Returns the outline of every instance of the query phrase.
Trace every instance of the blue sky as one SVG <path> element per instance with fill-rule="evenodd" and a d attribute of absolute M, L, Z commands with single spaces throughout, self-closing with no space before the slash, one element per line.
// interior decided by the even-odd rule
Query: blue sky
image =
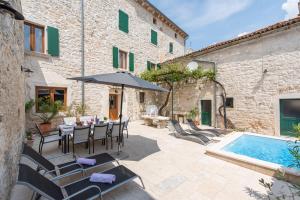
<path fill-rule="evenodd" d="M 294 17 L 298 14 L 298 8 L 297 4 L 299 0 L 150 0 L 150 2 L 158 8 L 173 21 L 186 31 L 191 36 L 187 42 L 187 47 L 190 47 L 196 50 L 218 42 L 230 39 L 236 37 L 241 34 L 249 33 L 258 29 L 277 22 Z"/>

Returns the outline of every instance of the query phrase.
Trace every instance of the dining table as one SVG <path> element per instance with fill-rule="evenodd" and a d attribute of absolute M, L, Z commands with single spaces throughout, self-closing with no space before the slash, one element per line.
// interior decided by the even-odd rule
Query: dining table
<path fill-rule="evenodd" d="M 91 130 L 91 134 L 93 134 L 93 130 L 94 126 L 96 123 L 94 121 L 93 123 L 85 124 L 79 126 L 75 124 L 62 124 L 58 126 L 59 133 L 62 138 L 62 150 L 64 154 L 69 153 L 69 143 L 70 137 L 72 137 L 74 130 L 74 128 L 78 127 L 83 128 L 81 127 L 86 127 L 90 126 Z M 112 128 L 114 121 L 109 121 L 105 122 L 100 122 L 97 124 L 109 124 L 108 127 L 108 132 L 105 134 L 109 134 Z"/>

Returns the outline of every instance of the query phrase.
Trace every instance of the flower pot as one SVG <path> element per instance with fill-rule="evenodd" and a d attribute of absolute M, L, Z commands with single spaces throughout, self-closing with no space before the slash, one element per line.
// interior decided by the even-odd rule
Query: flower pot
<path fill-rule="evenodd" d="M 42 134 L 45 134 L 51 130 L 51 123 L 41 123 L 39 126 L 40 130 Z"/>

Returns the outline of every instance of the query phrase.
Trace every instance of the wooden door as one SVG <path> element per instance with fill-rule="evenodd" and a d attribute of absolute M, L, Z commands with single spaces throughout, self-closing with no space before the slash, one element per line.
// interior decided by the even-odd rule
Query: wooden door
<path fill-rule="evenodd" d="M 119 118 L 118 115 L 119 114 L 118 109 L 118 95 L 116 94 L 110 94 L 109 97 L 109 119 L 113 120 L 117 120 Z"/>

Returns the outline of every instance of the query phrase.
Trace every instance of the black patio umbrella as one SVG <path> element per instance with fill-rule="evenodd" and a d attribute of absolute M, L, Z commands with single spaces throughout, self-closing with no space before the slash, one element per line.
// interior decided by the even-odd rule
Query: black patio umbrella
<path fill-rule="evenodd" d="M 147 90 L 163 92 L 167 92 L 169 91 L 149 82 L 139 78 L 135 76 L 128 72 L 115 72 L 117 73 L 112 73 L 93 75 L 89 76 L 79 77 L 69 78 L 70 80 L 74 80 L 81 81 L 87 83 L 92 83 L 108 85 L 114 86 L 118 86 L 122 88 L 121 93 L 121 106 L 119 118 L 120 123 L 119 130 L 119 139 L 121 136 L 122 111 L 123 107 L 123 99 L 124 87 L 132 88 L 136 89 Z M 118 154 L 120 151 L 120 139 L 118 141 Z"/>

